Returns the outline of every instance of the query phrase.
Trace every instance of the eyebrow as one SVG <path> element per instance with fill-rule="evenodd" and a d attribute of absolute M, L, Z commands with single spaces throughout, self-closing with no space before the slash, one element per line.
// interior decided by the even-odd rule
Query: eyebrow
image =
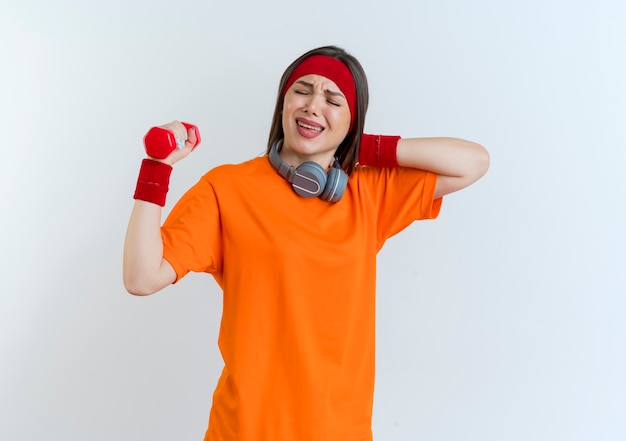
<path fill-rule="evenodd" d="M 332 96 L 337 96 L 342 97 L 346 99 L 344 95 L 340 92 L 336 91 L 333 91 L 327 88 L 324 92 Z M 313 84 L 302 80 L 299 80 L 295 82 L 299 84 L 300 84 L 312 89 L 313 88 Z"/>

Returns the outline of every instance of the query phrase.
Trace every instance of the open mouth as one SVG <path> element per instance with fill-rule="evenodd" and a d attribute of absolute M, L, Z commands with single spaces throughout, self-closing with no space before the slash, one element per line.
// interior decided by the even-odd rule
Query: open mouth
<path fill-rule="evenodd" d="M 310 130 L 317 132 L 320 132 L 324 130 L 324 128 L 320 126 L 315 126 L 307 124 L 299 120 L 296 121 L 296 122 L 298 126 L 305 129 Z"/>

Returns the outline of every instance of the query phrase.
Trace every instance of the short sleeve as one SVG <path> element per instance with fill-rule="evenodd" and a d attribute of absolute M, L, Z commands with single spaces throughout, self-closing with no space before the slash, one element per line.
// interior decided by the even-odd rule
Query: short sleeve
<path fill-rule="evenodd" d="M 434 219 L 439 215 L 442 203 L 442 198 L 435 199 L 434 195 L 437 181 L 437 174 L 422 170 L 403 167 L 396 168 L 366 168 L 362 169 L 371 188 L 371 197 L 376 205 L 377 213 L 377 242 L 379 249 L 388 238 L 403 230 L 415 220 Z"/>
<path fill-rule="evenodd" d="M 200 181 L 187 191 L 172 209 L 161 229 L 163 244 L 163 256 L 173 267 L 177 276 L 177 281 L 189 272 L 205 272 L 213 274 L 219 282 L 221 278 L 222 256 L 222 241 L 220 215 L 218 202 L 214 190 L 206 174 Z"/>

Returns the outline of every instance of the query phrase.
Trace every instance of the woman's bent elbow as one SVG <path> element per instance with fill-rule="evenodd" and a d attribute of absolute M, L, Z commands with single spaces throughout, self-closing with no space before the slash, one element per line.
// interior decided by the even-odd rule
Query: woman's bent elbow
<path fill-rule="evenodd" d="M 164 259 L 162 259 L 160 266 L 155 269 L 129 264 L 126 260 L 123 269 L 123 284 L 128 293 L 138 296 L 146 296 L 156 293 L 170 284 L 174 283 L 176 279 L 176 273 L 171 265 Z"/>
<path fill-rule="evenodd" d="M 123 281 L 124 286 L 127 292 L 132 295 L 137 296 L 145 296 L 153 294 L 159 291 L 164 286 L 160 286 L 152 281 L 144 279 L 137 277 L 132 277 L 124 274 Z"/>
<path fill-rule="evenodd" d="M 151 290 L 146 287 L 139 284 L 136 284 L 124 281 L 124 286 L 127 292 L 132 295 L 137 296 L 145 296 L 153 294 L 155 291 Z"/>
<path fill-rule="evenodd" d="M 477 144 L 476 153 L 476 161 L 475 170 L 477 177 L 476 179 L 479 179 L 486 174 L 489 168 L 490 164 L 490 157 L 489 153 L 486 148 L 479 144 Z"/>

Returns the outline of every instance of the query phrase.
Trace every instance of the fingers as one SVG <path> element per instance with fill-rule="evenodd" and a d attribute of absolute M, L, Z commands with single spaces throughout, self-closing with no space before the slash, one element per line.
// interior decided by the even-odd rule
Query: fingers
<path fill-rule="evenodd" d="M 176 146 L 180 149 L 184 147 L 186 142 L 188 138 L 188 133 L 186 127 L 179 121 L 175 120 L 170 123 L 160 126 L 162 128 L 169 131 L 174 135 Z"/>
<path fill-rule="evenodd" d="M 186 133 L 184 139 L 177 139 L 176 142 L 177 148 L 181 149 L 185 147 L 185 144 L 187 140 L 187 135 Z"/>
<path fill-rule="evenodd" d="M 161 160 L 171 165 L 187 156 L 200 142 L 200 135 L 197 126 L 175 120 L 169 123 L 150 129 L 144 138 L 145 147 L 149 157 L 156 160 Z"/>
<path fill-rule="evenodd" d="M 187 128 L 186 136 L 185 140 L 186 139 L 188 144 L 191 144 L 192 148 L 196 146 L 197 145 L 199 140 L 198 137 L 195 127 L 191 126 Z"/>
<path fill-rule="evenodd" d="M 200 135 L 198 130 L 196 126 L 188 123 L 178 121 L 174 121 L 161 127 L 171 131 L 174 135 L 176 140 L 176 144 L 179 149 L 185 148 L 189 143 L 195 148 L 200 142 Z"/>

